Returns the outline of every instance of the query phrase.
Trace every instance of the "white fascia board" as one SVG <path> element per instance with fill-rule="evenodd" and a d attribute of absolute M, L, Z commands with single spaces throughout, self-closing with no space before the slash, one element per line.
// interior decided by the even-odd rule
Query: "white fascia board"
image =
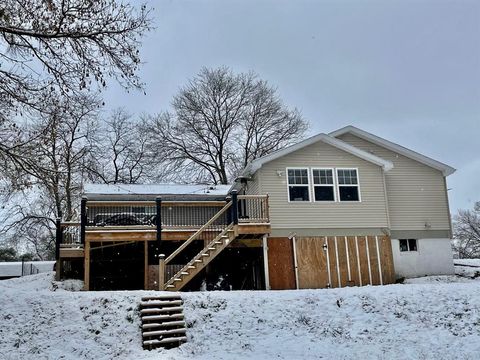
<path fill-rule="evenodd" d="M 311 137 L 303 141 L 257 159 L 249 163 L 243 171 L 242 176 L 249 176 L 253 174 L 265 164 L 269 162 L 289 154 L 293 152 L 320 141 L 352 154 L 358 157 L 382 167 L 386 171 L 393 169 L 393 163 L 355 147 L 347 143 L 326 134 L 321 133 Z"/>
<path fill-rule="evenodd" d="M 350 133 L 363 139 L 390 150 L 409 158 L 417 161 L 438 170 L 442 172 L 444 176 L 448 176 L 454 173 L 456 169 L 445 164 L 414 151 L 392 142 L 360 129 L 350 125 L 329 133 L 329 135 L 335 138 L 344 134 Z"/>

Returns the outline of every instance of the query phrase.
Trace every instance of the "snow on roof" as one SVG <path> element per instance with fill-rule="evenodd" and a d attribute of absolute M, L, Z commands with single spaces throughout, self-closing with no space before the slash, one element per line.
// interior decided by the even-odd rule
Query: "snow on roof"
<path fill-rule="evenodd" d="M 407 157 L 429 166 L 442 172 L 444 176 L 448 176 L 454 173 L 456 169 L 438 161 L 414 151 L 392 142 L 360 129 L 350 125 L 332 132 L 329 135 L 333 137 L 337 137 L 346 133 L 350 133 L 363 139 Z"/>
<path fill-rule="evenodd" d="M 253 174 L 266 163 L 282 157 L 319 141 L 321 141 L 370 162 L 382 167 L 386 171 L 393 169 L 393 163 L 355 147 L 345 142 L 323 133 L 320 133 L 305 140 L 290 146 L 254 160 L 244 169 L 243 173 L 244 177 Z"/>
<path fill-rule="evenodd" d="M 227 195 L 231 185 L 204 185 L 182 184 L 100 184 L 85 184 L 84 189 L 85 195 L 93 194 L 98 195 L 178 195 Z"/>
<path fill-rule="evenodd" d="M 13 277 L 22 275 L 22 262 L 0 262 L 0 277 L 8 277 L 12 276 Z M 40 273 L 45 272 L 52 271 L 55 261 L 33 261 L 31 262 L 25 262 L 24 265 L 26 267 L 32 264 L 35 268 L 39 270 Z"/>

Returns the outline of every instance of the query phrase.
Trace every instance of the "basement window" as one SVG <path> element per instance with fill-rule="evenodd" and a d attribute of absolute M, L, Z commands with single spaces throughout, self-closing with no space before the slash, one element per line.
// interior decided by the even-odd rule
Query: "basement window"
<path fill-rule="evenodd" d="M 313 169 L 312 172 L 313 178 L 314 200 L 317 201 L 335 201 L 335 193 L 334 184 L 333 169 Z"/>
<path fill-rule="evenodd" d="M 417 251 L 417 239 L 400 239 L 399 241 L 400 247 L 400 251 L 403 252 L 408 252 Z"/>
<path fill-rule="evenodd" d="M 340 201 L 345 202 L 359 202 L 360 200 L 359 184 L 358 177 L 358 173 L 357 169 L 337 169 L 338 189 L 339 197 Z"/>
<path fill-rule="evenodd" d="M 287 169 L 287 175 L 289 201 L 310 201 L 309 192 L 309 183 L 308 168 L 297 168 L 293 169 Z"/>

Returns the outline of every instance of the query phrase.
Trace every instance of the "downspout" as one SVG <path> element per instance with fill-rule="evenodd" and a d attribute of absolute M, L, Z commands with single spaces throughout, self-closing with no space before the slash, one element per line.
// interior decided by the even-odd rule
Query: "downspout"
<path fill-rule="evenodd" d="M 446 178 L 446 176 L 443 176 L 445 192 L 446 201 L 448 218 L 449 224 L 449 238 L 452 239 L 453 239 L 453 229 L 452 218 L 450 209 L 448 192 Z"/>
<path fill-rule="evenodd" d="M 385 172 L 382 167 L 382 177 L 384 193 L 385 201 L 385 209 L 387 217 L 387 224 L 389 231 L 390 235 L 391 233 L 391 224 L 389 210 L 388 196 L 387 192 L 386 183 Z"/>

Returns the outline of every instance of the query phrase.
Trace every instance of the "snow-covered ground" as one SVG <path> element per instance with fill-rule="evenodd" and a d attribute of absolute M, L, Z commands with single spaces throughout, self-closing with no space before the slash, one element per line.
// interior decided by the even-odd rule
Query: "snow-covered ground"
<path fill-rule="evenodd" d="M 409 280 L 409 284 L 328 290 L 208 292 L 184 293 L 185 314 L 188 325 L 188 342 L 176 349 L 147 351 L 142 350 L 141 343 L 140 321 L 137 308 L 142 295 L 157 293 L 142 291 L 108 292 L 92 292 L 70 291 L 81 288 L 80 282 L 54 283 L 52 272 L 11 280 L 0 281 L 0 359 L 331 359 L 478 359 L 480 352 L 480 281 L 452 276 Z"/>

